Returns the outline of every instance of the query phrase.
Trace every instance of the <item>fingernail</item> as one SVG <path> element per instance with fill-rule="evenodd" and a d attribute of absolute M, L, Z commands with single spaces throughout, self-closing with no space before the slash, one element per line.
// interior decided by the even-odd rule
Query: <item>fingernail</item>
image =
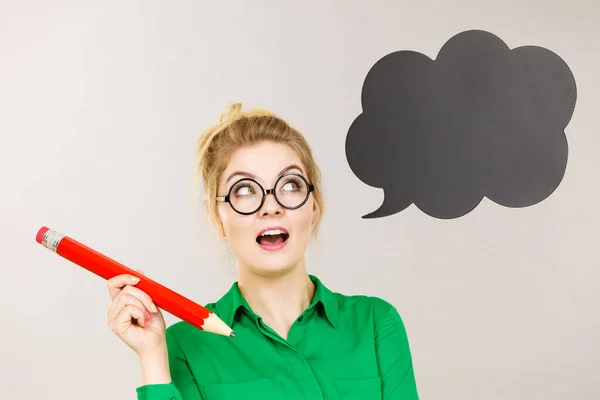
<path fill-rule="evenodd" d="M 153 313 L 154 313 L 158 312 L 157 308 L 154 303 L 151 303 L 151 309 Z"/>
<path fill-rule="evenodd" d="M 134 283 L 138 283 L 140 280 L 140 278 L 136 277 L 132 277 L 131 279 Z"/>
<path fill-rule="evenodd" d="M 146 319 L 150 319 L 151 317 L 149 312 L 148 311 L 144 312 L 146 313 Z"/>

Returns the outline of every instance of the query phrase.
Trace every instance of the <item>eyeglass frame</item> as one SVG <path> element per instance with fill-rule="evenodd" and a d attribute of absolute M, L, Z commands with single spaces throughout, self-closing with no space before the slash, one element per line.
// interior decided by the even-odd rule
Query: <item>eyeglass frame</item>
<path fill-rule="evenodd" d="M 259 211 L 263 206 L 267 195 L 272 194 L 279 205 L 286 209 L 291 210 L 299 209 L 307 202 L 310 197 L 310 193 L 314 192 L 315 188 L 313 184 L 309 183 L 305 177 L 299 173 L 295 172 L 289 172 L 281 175 L 275 183 L 273 189 L 266 189 L 258 182 L 255 179 L 247 177 L 235 181 L 229 188 L 227 195 L 223 196 L 216 196 L 216 201 L 228 203 L 233 210 L 239 214 L 244 215 L 251 215 Z M 253 212 L 241 212 L 234 207 L 231 201 L 231 192 L 236 185 L 243 181 L 250 181 L 255 183 L 261 190 L 262 194 L 262 198 L 259 206 Z M 275 193 L 278 183 L 287 176 L 295 176 L 301 179 L 306 184 L 307 190 L 306 198 L 297 206 L 293 207 L 289 207 L 281 203 Z"/>

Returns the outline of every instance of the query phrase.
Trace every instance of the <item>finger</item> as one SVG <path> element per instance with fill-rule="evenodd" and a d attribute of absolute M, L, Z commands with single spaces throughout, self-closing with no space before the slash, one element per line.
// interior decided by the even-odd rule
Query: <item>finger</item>
<path fill-rule="evenodd" d="M 140 274 L 145 276 L 144 272 L 141 270 L 137 269 L 136 272 L 138 272 Z"/>
<path fill-rule="evenodd" d="M 144 304 L 145 308 L 150 312 L 154 313 L 158 311 L 154 303 L 149 295 L 140 289 L 133 286 L 127 286 L 121 291 L 135 297 Z"/>
<path fill-rule="evenodd" d="M 107 285 L 111 299 L 115 298 L 124 286 L 129 285 L 134 285 L 140 282 L 140 278 L 130 274 L 122 274 L 124 275 L 119 275 L 107 280 Z"/>
<path fill-rule="evenodd" d="M 140 300 L 136 297 L 132 295 L 127 293 L 123 290 L 115 299 L 112 306 L 109 310 L 107 317 L 109 319 L 115 318 L 122 309 L 129 305 L 134 306 L 142 310 L 144 314 L 146 319 L 150 319 L 150 315 L 148 310 Z"/>
<path fill-rule="evenodd" d="M 131 305 L 127 305 L 112 319 L 110 321 L 110 325 L 113 331 L 120 333 L 124 332 L 131 327 L 132 323 L 132 319 L 137 321 L 138 325 L 141 327 L 145 326 L 145 319 L 144 314 L 142 310 L 136 307 Z"/>

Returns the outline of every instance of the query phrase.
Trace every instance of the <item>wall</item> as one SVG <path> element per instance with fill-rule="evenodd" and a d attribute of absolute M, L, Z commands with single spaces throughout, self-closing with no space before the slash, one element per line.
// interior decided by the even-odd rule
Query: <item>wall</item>
<path fill-rule="evenodd" d="M 591 399 L 600 398 L 600 315 L 597 311 L 600 289 L 597 226 L 600 222 L 597 151 L 600 141 L 597 131 L 599 72 L 600 6 L 593 1 L 534 1 L 308 2 L 286 3 L 265 0 L 250 2 L 94 2 L 40 1 L 4 2 L 0 7 L 0 115 L 0 265 L 5 273 L 0 281 L 0 302 L 3 311 L 0 368 L 2 399 L 132 399 L 140 377 L 136 356 L 112 334 L 104 321 L 109 300 L 102 280 L 53 255 L 35 243 L 35 233 L 42 224 L 64 232 L 149 275 L 202 304 L 219 298 L 235 278 L 233 262 L 199 213 L 193 184 L 195 141 L 202 130 L 216 121 L 229 102 L 272 109 L 306 134 L 323 169 L 328 210 L 318 242 L 310 245 L 309 268 L 336 292 L 375 294 L 395 304 L 403 316 L 412 346 L 418 384 L 422 399 L 500 400 L 511 399 Z M 570 153 L 564 179 L 550 198 L 528 208 L 505 208 L 485 198 L 473 211 L 458 219 L 434 219 L 413 205 L 387 218 L 361 219 L 382 204 L 382 190 L 364 185 L 349 169 L 344 146 L 349 126 L 361 111 L 361 90 L 365 76 L 377 59 L 397 50 L 414 50 L 433 58 L 449 38 L 468 29 L 482 29 L 499 36 L 510 48 L 534 44 L 554 51 L 569 65 L 577 83 L 577 105 L 566 132 Z"/>

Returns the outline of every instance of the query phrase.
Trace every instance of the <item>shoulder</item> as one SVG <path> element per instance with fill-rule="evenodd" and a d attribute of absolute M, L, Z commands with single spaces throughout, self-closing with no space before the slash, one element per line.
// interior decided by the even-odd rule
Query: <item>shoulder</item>
<path fill-rule="evenodd" d="M 351 295 L 339 293 L 334 293 L 340 313 L 368 319 L 374 324 L 376 329 L 382 328 L 390 323 L 401 326 L 403 325 L 402 319 L 396 307 L 390 302 L 380 297 L 359 294 Z"/>
<path fill-rule="evenodd" d="M 406 344 L 408 340 L 407 330 L 403 320 L 397 308 L 388 301 L 376 296 L 344 296 L 340 297 L 340 304 L 344 304 L 344 307 L 353 306 L 359 314 L 353 314 L 358 316 L 362 314 L 364 319 L 360 323 L 372 329 L 373 335 L 376 345 L 380 346 L 391 341 L 397 343 Z M 350 307 L 346 312 L 351 313 L 353 312 Z"/>
<path fill-rule="evenodd" d="M 185 321 L 180 321 L 174 323 L 166 328 L 166 339 L 168 347 L 171 348 L 176 346 L 181 347 L 183 343 L 189 340 L 193 336 L 195 336 L 195 331 L 194 327 Z"/>
<path fill-rule="evenodd" d="M 213 334 L 205 332 L 185 321 L 181 320 L 172 324 L 166 328 L 166 336 L 167 344 L 170 346 L 176 345 L 181 346 L 187 342 L 196 340 L 199 335 L 205 335 L 211 337 Z M 203 306 L 211 311 L 215 312 L 215 303 L 209 303 L 209 304 Z"/>
<path fill-rule="evenodd" d="M 191 333 L 192 329 L 193 329 L 192 325 L 191 325 L 185 321 L 182 320 L 174 323 L 166 328 L 166 332 L 168 336 L 175 337 L 179 337 L 184 336 Z"/>
<path fill-rule="evenodd" d="M 360 294 L 346 294 L 336 292 L 332 293 L 335 297 L 340 308 L 358 308 L 363 311 L 367 309 L 377 313 L 387 313 L 390 309 L 395 307 L 389 302 L 379 297 Z"/>

